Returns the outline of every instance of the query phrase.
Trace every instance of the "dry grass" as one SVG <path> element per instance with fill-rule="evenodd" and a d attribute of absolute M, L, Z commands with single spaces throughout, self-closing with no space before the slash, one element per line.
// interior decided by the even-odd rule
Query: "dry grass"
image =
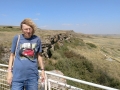
<path fill-rule="evenodd" d="M 81 38 L 85 41 L 83 42 L 89 43 L 87 42 L 95 44 L 98 47 L 95 49 L 88 49 L 78 48 L 75 50 L 74 51 L 88 58 L 88 60 L 89 60 L 97 67 L 95 68 L 100 68 L 106 72 L 111 76 L 116 78 L 120 80 L 120 49 L 119 51 L 120 47 L 120 37 L 115 38 L 115 37 L 108 36 L 104 38 L 105 37 L 98 37 L 100 36 L 94 37 L 96 36 L 90 36 L 93 38 L 85 38 L 87 37 L 83 38 L 85 37 Z"/>
<path fill-rule="evenodd" d="M 84 39 L 82 40 L 86 43 L 92 43 L 96 45 L 98 47 L 96 48 L 91 48 L 91 49 L 86 46 L 78 46 L 74 48 L 72 48 L 68 46 L 69 49 L 74 52 L 78 54 L 82 55 L 92 62 L 96 68 L 99 68 L 106 72 L 111 76 L 116 78 L 120 80 L 120 44 L 119 40 L 120 42 L 120 37 L 115 37 L 109 36 L 111 37 L 107 36 L 106 37 L 98 36 L 89 35 L 81 34 L 75 34 L 74 32 L 74 34 L 77 38 Z M 13 37 L 17 34 L 20 34 L 21 32 L 22 31 L 18 30 L 13 32 L 3 31 L 5 32 L 1 31 L 0 32 L 0 43 L 4 43 L 5 46 L 10 47 L 11 42 Z M 52 36 L 59 33 L 64 33 L 67 31 L 58 30 L 60 31 L 50 30 L 37 30 L 35 34 L 42 38 L 42 39 L 46 38 L 50 36 Z"/>

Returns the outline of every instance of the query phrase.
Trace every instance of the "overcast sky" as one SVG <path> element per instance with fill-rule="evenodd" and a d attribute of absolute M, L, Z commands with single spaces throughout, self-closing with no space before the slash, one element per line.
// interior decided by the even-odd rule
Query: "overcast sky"
<path fill-rule="evenodd" d="M 19 26 L 21 21 L 25 18 L 31 18 L 36 24 L 39 28 L 44 29 L 64 30 L 73 30 L 76 32 L 78 32 L 88 34 L 120 34 L 120 0 L 0 0 L 0 25 L 10 25 Z"/>

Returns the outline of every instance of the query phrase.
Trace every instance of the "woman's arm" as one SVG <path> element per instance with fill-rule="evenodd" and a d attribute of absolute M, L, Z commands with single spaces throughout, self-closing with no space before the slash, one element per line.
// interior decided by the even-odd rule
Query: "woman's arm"
<path fill-rule="evenodd" d="M 12 69 L 14 58 L 15 55 L 12 53 L 10 55 L 8 67 L 8 71 L 10 69 Z"/>
<path fill-rule="evenodd" d="M 40 68 L 41 66 L 41 70 L 42 72 L 41 73 L 42 81 L 46 80 L 45 79 L 45 74 L 43 61 L 42 57 L 39 52 L 38 57 L 38 61 Z"/>
<path fill-rule="evenodd" d="M 16 56 L 12 53 L 11 52 L 9 60 L 8 71 L 7 80 L 8 84 L 12 85 L 11 84 L 12 80 L 12 68 L 14 60 L 14 56 Z"/>

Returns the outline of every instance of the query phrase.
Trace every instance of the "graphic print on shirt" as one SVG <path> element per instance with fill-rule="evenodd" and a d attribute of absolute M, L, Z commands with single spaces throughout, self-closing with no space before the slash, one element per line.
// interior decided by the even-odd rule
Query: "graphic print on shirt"
<path fill-rule="evenodd" d="M 36 43 L 24 43 L 20 45 L 20 51 L 19 52 L 21 60 L 25 60 L 23 59 L 28 58 L 30 60 L 34 60 L 35 56 L 35 51 Z"/>

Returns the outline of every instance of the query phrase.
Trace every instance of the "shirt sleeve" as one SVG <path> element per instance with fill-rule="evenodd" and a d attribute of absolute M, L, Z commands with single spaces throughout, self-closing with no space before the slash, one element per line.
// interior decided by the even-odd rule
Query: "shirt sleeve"
<path fill-rule="evenodd" d="M 11 52 L 12 53 L 16 54 L 15 53 L 15 51 L 17 42 L 18 36 L 17 35 L 15 36 L 14 37 L 12 41 Z"/>
<path fill-rule="evenodd" d="M 39 38 L 37 43 L 38 45 L 38 53 L 41 53 L 42 51 L 42 46 L 41 39 Z"/>

